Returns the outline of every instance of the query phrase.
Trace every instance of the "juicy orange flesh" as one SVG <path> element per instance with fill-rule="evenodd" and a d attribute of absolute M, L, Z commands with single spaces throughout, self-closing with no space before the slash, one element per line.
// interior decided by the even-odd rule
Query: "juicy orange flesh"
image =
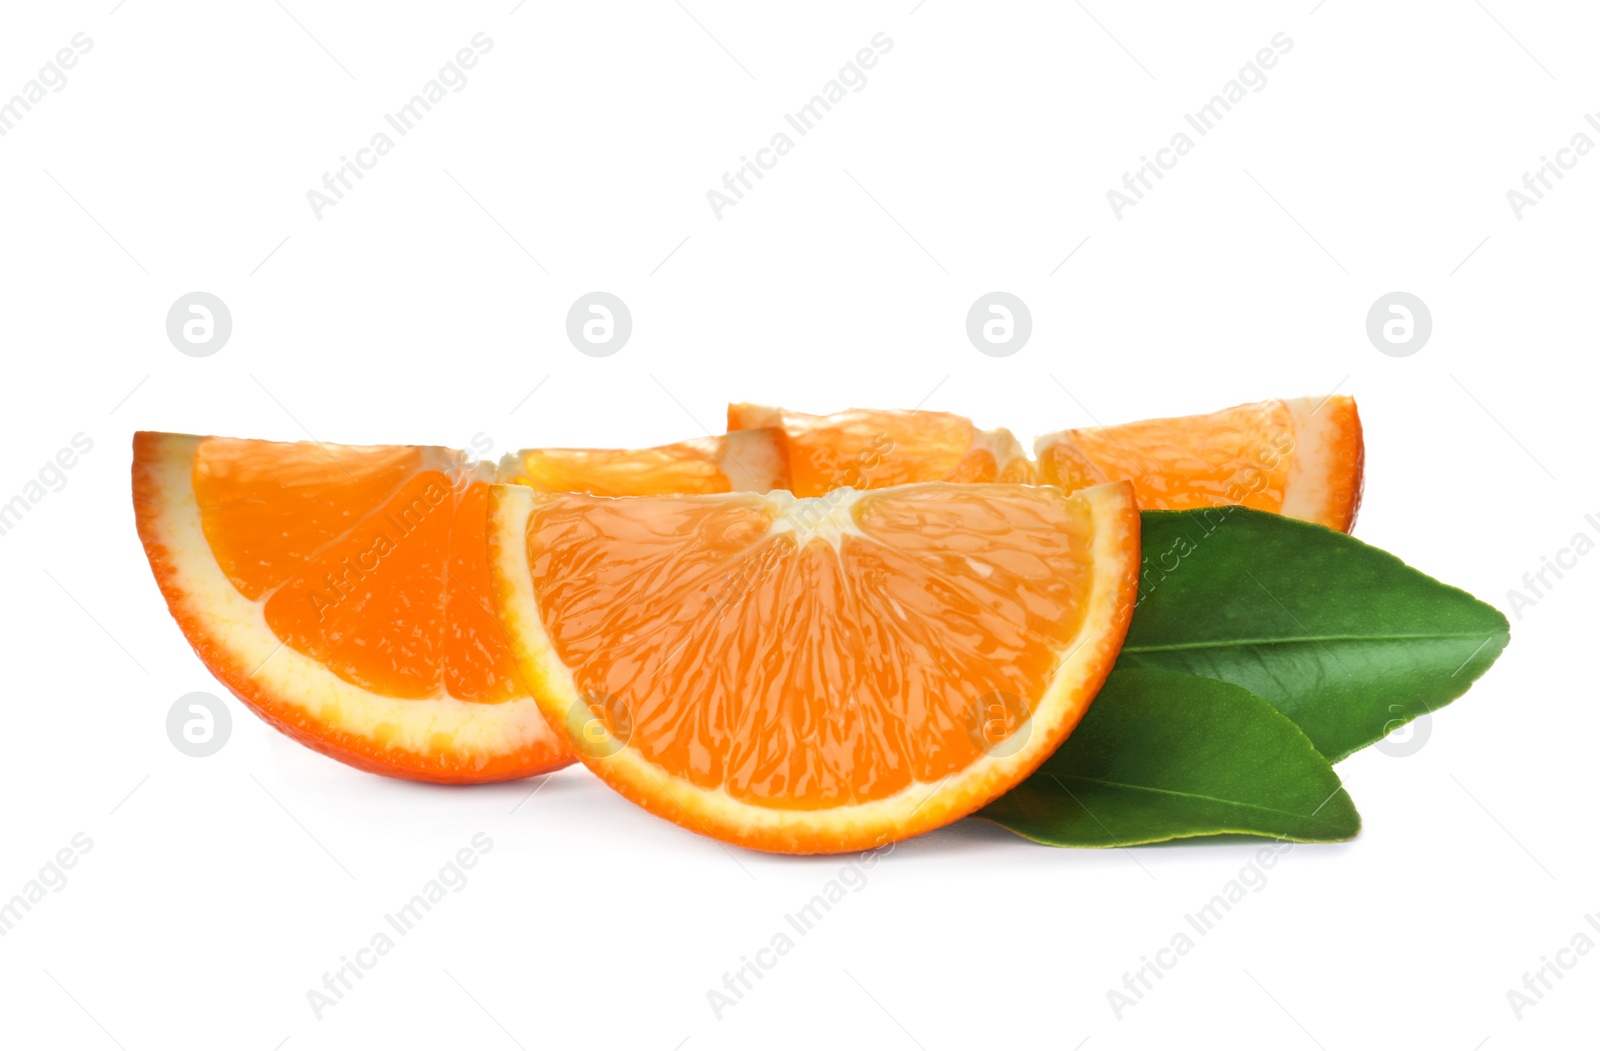
<path fill-rule="evenodd" d="M 1234 503 L 1277 513 L 1283 506 L 1294 445 L 1294 424 L 1288 408 L 1280 401 L 1240 406 L 1208 415 L 1144 421 L 1125 425 L 1071 431 L 1041 451 L 1039 466 L 1042 481 L 1070 491 L 1123 478 L 1133 483 L 1141 510 L 1182 510 Z"/>
<path fill-rule="evenodd" d="M 942 480 L 956 472 L 972 443 L 976 430 L 966 418 L 947 413 L 853 410 L 819 418 L 798 413 L 784 413 L 792 487 L 796 496 L 819 496 L 842 486 L 874 489 L 909 483 Z M 992 470 L 988 477 L 970 480 L 994 481 Z"/>
<path fill-rule="evenodd" d="M 780 426 L 784 433 L 792 491 L 799 497 L 820 496 L 835 488 L 877 489 L 902 484 L 935 481 L 970 483 L 998 482 L 1036 484 L 1034 468 L 1009 431 L 992 432 L 994 437 L 1010 446 L 1002 462 L 979 439 L 988 437 L 963 416 L 926 410 L 852 410 L 820 416 L 744 403 L 728 405 L 729 431 Z"/>
<path fill-rule="evenodd" d="M 506 480 L 548 492 L 587 492 L 602 496 L 661 495 L 680 493 L 716 493 L 730 491 L 730 482 L 717 463 L 715 442 L 691 442 L 640 450 L 560 449 L 532 450 L 523 455 L 520 472 Z"/>
<path fill-rule="evenodd" d="M 973 483 L 990 482 L 998 480 L 1000 469 L 992 452 L 984 448 L 977 448 L 969 451 L 958 463 L 945 480 L 961 483 Z"/>
<path fill-rule="evenodd" d="M 197 452 L 192 479 L 205 535 L 222 570 L 246 598 L 263 600 L 267 625 L 290 647 L 318 661 L 345 680 L 389 697 L 430 698 L 445 693 L 462 700 L 499 703 L 519 694 L 507 640 L 492 613 L 486 539 L 487 483 L 446 450 L 414 447 L 343 447 L 207 438 Z"/>
<path fill-rule="evenodd" d="M 1009 484 L 1037 484 L 1038 479 L 1033 465 L 1017 446 L 1003 464 L 997 461 L 995 454 L 990 449 L 982 447 L 973 448 L 965 455 L 955 469 L 943 480 L 961 483 L 999 482 Z M 1007 440 L 1014 441 L 1009 432 L 1000 432 Z"/>
<path fill-rule="evenodd" d="M 758 495 L 603 500 L 574 494 L 543 498 L 528 519 L 527 540 L 533 583 L 546 631 L 579 692 L 619 738 L 670 775 L 754 804 L 813 809 L 885 798 L 917 782 L 930 784 L 966 767 L 1025 724 L 1031 699 L 1043 696 L 1063 644 L 1078 635 L 1092 586 L 1092 526 L 1086 501 L 1046 489 L 1022 490 L 978 485 L 952 495 L 947 486 L 861 494 L 848 512 L 862 536 L 806 526 L 845 497 L 795 505 L 783 520 L 796 529 L 773 533 L 776 506 Z"/>

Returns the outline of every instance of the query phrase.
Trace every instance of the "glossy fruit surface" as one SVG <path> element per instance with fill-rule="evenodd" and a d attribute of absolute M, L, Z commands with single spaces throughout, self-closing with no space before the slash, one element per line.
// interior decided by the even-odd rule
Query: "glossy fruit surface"
<path fill-rule="evenodd" d="M 1349 533 L 1362 498 L 1364 459 L 1362 427 L 1353 397 L 1335 395 L 1323 398 L 1279 399 L 1237 406 L 1214 413 L 1056 432 L 1035 442 L 1040 480 L 1070 490 L 1121 479 L 1133 482 L 1142 510 L 1186 510 L 1234 504 L 1275 512 Z"/>
<path fill-rule="evenodd" d="M 920 410 L 853 409 L 822 416 L 746 403 L 733 403 L 728 408 L 729 435 L 754 428 L 771 430 L 779 435 L 790 488 L 799 497 L 820 496 L 835 488 L 876 489 L 903 484 L 932 481 L 1029 483 L 1035 480 L 1033 465 L 1014 436 L 1007 429 L 981 430 L 965 417 L 949 413 Z"/>
<path fill-rule="evenodd" d="M 1071 732 L 1116 659 L 1133 605 L 1140 529 L 1131 487 L 1121 482 L 1068 495 L 1050 487 L 931 483 L 797 499 L 786 493 L 608 498 L 495 485 L 490 494 L 490 544 L 497 610 L 545 713 L 592 770 L 631 800 L 686 827 L 752 848 L 798 854 L 861 849 L 937 827 L 973 811 L 1022 779 Z"/>

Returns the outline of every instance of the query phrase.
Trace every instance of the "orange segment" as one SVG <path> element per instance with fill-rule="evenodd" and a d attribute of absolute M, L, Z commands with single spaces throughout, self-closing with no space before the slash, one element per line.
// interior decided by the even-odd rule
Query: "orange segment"
<path fill-rule="evenodd" d="M 202 528 L 220 566 L 240 591 L 253 600 L 282 583 L 294 571 L 351 530 L 350 508 L 376 509 L 396 494 L 402 484 L 421 471 L 427 451 L 416 447 L 341 447 L 338 463 L 316 443 L 284 443 L 276 445 L 271 456 L 263 456 L 264 442 L 207 437 L 204 456 L 195 458 L 190 474 L 196 500 L 203 509 Z M 167 435 L 136 439 L 135 452 L 154 450 Z"/>
<path fill-rule="evenodd" d="M 916 834 L 972 812 L 1031 772 L 1074 728 L 1117 656 L 1133 604 L 1140 527 L 1131 487 L 1121 482 L 1068 495 L 1049 487 L 933 483 L 798 499 L 787 493 L 608 498 L 496 485 L 489 495 L 491 568 L 498 610 L 551 724 L 564 731 L 585 763 L 618 791 L 659 815 L 728 841 L 764 850 L 805 853 L 861 849 Z"/>
<path fill-rule="evenodd" d="M 746 403 L 732 403 L 727 410 L 730 434 L 753 428 L 779 429 L 791 489 L 798 497 L 818 496 L 836 488 L 875 489 L 916 482 L 936 481 L 1028 483 L 1034 480 L 1032 466 L 1014 435 L 1003 429 L 983 431 L 966 418 L 955 414 L 917 410 L 849 410 L 824 417 Z"/>
<path fill-rule="evenodd" d="M 1348 532 L 1354 522 L 1362 493 L 1364 452 L 1361 426 L 1354 399 L 1344 396 L 1266 401 L 1238 406 L 1210 414 L 1064 431 L 1045 436 L 1035 443 L 1041 482 L 1072 490 L 1120 479 L 1132 480 L 1142 509 L 1188 509 L 1235 504 L 1280 513 Z"/>
<path fill-rule="evenodd" d="M 764 491 L 788 487 L 780 434 L 776 429 L 751 429 L 640 450 L 604 449 L 531 449 L 508 455 L 501 462 L 498 481 L 526 485 L 548 492 L 584 492 L 607 496 Z"/>
<path fill-rule="evenodd" d="M 442 448 L 327 446 L 140 432 L 134 439 L 133 492 L 137 523 L 152 569 L 176 621 L 213 674 L 265 720 L 314 748 L 363 769 L 421 781 L 474 782 L 517 778 L 563 766 L 572 759 L 519 680 L 508 637 L 491 612 L 485 529 L 489 468 Z"/>

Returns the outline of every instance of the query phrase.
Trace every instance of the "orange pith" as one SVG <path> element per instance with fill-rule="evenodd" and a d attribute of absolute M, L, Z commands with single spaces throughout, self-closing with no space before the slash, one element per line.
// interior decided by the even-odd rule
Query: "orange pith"
<path fill-rule="evenodd" d="M 1143 510 L 1180 510 L 1234 504 L 1290 515 L 1346 532 L 1353 526 L 1362 490 L 1363 446 L 1361 427 L 1354 400 L 1344 395 L 1318 399 L 1273 400 L 1237 406 L 1210 414 L 1065 431 L 1040 438 L 1036 443 L 1040 480 L 1071 490 L 1122 478 L 1133 482 Z"/>
<path fill-rule="evenodd" d="M 754 428 L 775 428 L 780 432 L 788 469 L 789 488 L 797 497 L 818 496 L 840 487 L 872 489 L 925 481 L 1028 483 L 1034 481 L 1032 466 L 1017 440 L 1007 430 L 982 431 L 962 415 L 922 410 L 852 410 L 821 416 L 747 403 L 733 403 L 728 406 L 728 427 L 731 434 Z"/>
<path fill-rule="evenodd" d="M 1138 522 L 1130 488 L 1120 483 L 1069 496 L 1054 489 L 1005 485 L 926 484 L 797 500 L 785 493 L 614 499 L 495 486 L 490 495 L 490 538 L 497 607 L 551 722 L 571 736 L 584 762 L 635 802 L 691 828 L 760 849 L 805 852 L 854 849 L 908 836 L 969 813 L 1025 776 L 1071 731 L 1113 662 L 1127 625 L 1138 550 Z M 616 751 L 587 748 L 598 737 Z"/>
<path fill-rule="evenodd" d="M 140 432 L 134 442 L 134 501 L 140 532 L 154 572 L 176 620 L 212 672 L 263 718 L 313 747 L 364 769 L 420 780 L 471 782 L 521 777 L 570 763 L 571 755 L 542 721 L 518 676 L 508 638 L 491 613 L 485 530 L 489 468 L 442 448 L 321 446 Z"/>

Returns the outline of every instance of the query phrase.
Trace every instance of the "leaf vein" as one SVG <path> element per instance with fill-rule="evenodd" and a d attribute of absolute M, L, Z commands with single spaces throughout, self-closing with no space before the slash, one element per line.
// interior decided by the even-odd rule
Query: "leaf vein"
<path fill-rule="evenodd" d="M 1109 787 L 1183 797 L 1284 816 L 1308 823 L 1318 823 L 1315 814 L 1309 815 L 1242 801 L 1147 785 L 1138 785 L 1073 774 L 1051 776 L 1063 776 L 1077 781 Z"/>
<path fill-rule="evenodd" d="M 1248 646 L 1303 645 L 1334 643 L 1393 642 L 1482 639 L 1484 631 L 1458 633 L 1436 634 L 1344 635 L 1280 637 L 1272 638 L 1201 640 L 1195 642 L 1135 645 L 1123 645 L 1122 653 L 1153 653 L 1205 649 L 1218 649 Z M 1490 632 L 1490 638 L 1505 636 L 1505 631 Z"/>

